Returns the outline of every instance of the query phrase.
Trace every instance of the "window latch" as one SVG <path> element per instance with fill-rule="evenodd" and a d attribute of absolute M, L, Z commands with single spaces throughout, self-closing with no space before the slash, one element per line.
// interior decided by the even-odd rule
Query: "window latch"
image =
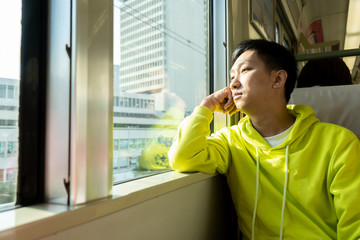
<path fill-rule="evenodd" d="M 71 48 L 67 43 L 66 46 L 66 51 L 68 55 L 69 58 L 71 58 Z"/>

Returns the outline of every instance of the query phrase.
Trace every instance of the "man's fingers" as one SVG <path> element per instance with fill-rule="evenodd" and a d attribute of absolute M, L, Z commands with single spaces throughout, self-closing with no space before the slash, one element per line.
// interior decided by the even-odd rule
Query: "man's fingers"
<path fill-rule="evenodd" d="M 238 111 L 240 111 L 236 108 L 235 104 L 234 106 L 229 112 L 230 117 L 231 116 Z"/>
<path fill-rule="evenodd" d="M 226 110 L 231 107 L 234 103 L 232 98 L 230 95 L 230 97 L 226 99 L 226 104 L 225 102 L 224 109 Z"/>
<path fill-rule="evenodd" d="M 234 109 L 235 105 L 233 101 L 231 90 L 229 87 L 227 87 L 222 89 L 204 98 L 201 104 L 203 106 L 208 107 L 211 111 L 216 112 L 228 113 Z"/>

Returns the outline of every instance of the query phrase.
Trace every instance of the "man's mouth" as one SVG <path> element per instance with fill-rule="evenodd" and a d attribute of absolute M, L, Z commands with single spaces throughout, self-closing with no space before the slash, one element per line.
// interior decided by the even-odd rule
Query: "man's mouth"
<path fill-rule="evenodd" d="M 243 92 L 242 91 L 238 89 L 233 89 L 235 90 L 230 90 L 232 91 L 232 95 L 234 100 L 241 98 L 241 97 L 243 94 Z"/>

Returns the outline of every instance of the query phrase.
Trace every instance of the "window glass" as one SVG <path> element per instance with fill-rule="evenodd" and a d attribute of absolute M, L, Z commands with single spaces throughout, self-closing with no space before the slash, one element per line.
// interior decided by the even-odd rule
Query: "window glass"
<path fill-rule="evenodd" d="M 280 24 L 276 23 L 275 28 L 275 41 L 276 43 L 280 43 L 280 32 L 279 25 Z"/>
<path fill-rule="evenodd" d="M 289 41 L 284 37 L 282 42 L 283 46 L 290 50 Z"/>
<path fill-rule="evenodd" d="M 7 90 L 8 90 L 7 94 L 7 98 L 13 99 L 14 97 L 14 87 L 15 86 L 11 85 L 6 86 L 8 87 Z"/>
<path fill-rule="evenodd" d="M 17 90 L 19 89 L 20 67 L 20 52 L 21 30 L 21 9 L 22 7 L 21 0 L 13 0 L 11 1 L 0 1 L 0 31 L 2 34 L 0 41 L 0 126 L 0 208 L 7 206 L 15 202 L 18 161 L 18 153 L 17 149 L 18 145 L 18 112 L 19 102 Z"/>
<path fill-rule="evenodd" d="M 186 116 L 190 114 L 208 92 L 208 1 L 201 1 L 185 0 L 181 1 L 165 0 L 114 0 L 114 140 L 113 164 L 114 168 L 114 183 L 125 181 L 144 176 L 169 170 L 167 154 L 177 130 L 177 126 Z"/>
<path fill-rule="evenodd" d="M 6 85 L 2 84 L 0 84 L 0 98 L 6 98 Z"/>

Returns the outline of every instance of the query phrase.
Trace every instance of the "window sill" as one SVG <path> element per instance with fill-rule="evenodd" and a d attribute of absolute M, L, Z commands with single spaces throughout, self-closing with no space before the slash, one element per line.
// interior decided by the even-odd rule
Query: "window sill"
<path fill-rule="evenodd" d="M 54 204 L 41 204 L 28 207 L 24 207 L 0 213 L 0 239 L 36 239 L 50 235 L 60 231 L 74 227 L 121 210 L 178 189 L 210 178 L 216 176 L 216 174 L 208 174 L 200 173 L 184 174 L 173 171 L 117 185 L 113 187 L 113 195 L 107 199 L 102 199 L 89 203 L 72 207 Z"/>

